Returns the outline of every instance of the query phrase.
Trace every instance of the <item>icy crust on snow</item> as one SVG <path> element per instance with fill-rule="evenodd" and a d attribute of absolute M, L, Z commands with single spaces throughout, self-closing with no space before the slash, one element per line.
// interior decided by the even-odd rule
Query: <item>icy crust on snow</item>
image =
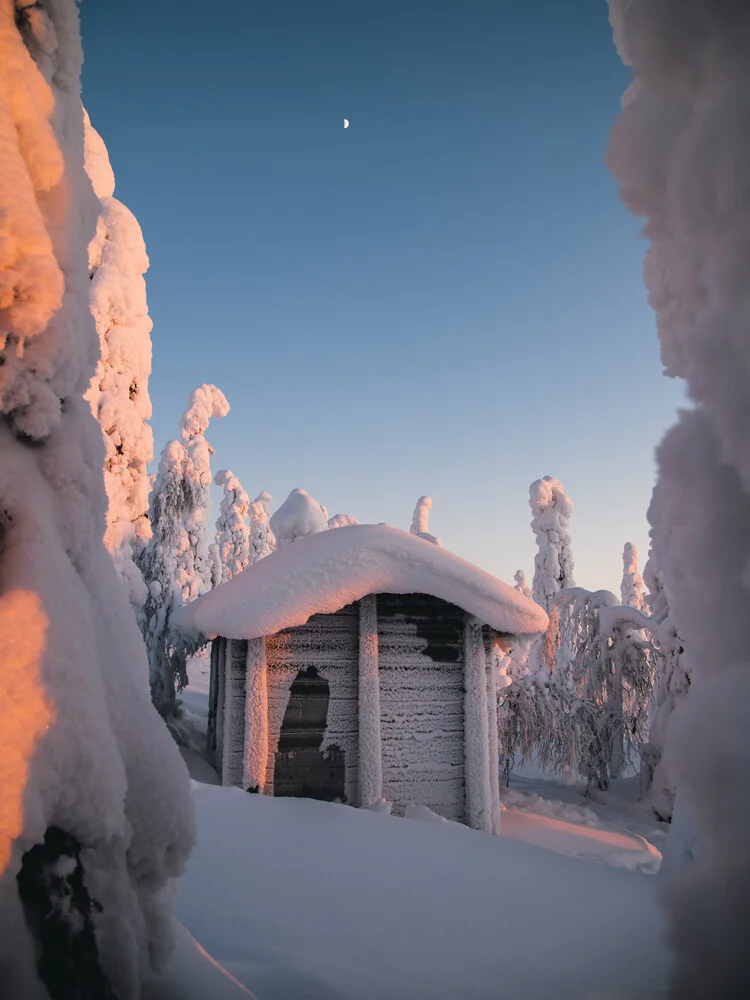
<path fill-rule="evenodd" d="M 304 624 L 314 614 L 331 613 L 371 593 L 426 593 L 458 606 L 500 632 L 522 635 L 544 632 L 548 618 L 543 609 L 507 585 L 455 555 L 408 532 L 382 525 L 352 525 L 333 530 L 322 531 L 275 551 L 233 579 L 173 614 L 173 622 L 183 631 L 241 639 L 273 634 L 283 629 Z"/>

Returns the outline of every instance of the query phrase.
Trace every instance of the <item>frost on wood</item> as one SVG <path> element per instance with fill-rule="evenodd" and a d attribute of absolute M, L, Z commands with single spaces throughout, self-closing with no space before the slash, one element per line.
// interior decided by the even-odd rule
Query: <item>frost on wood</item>
<path fill-rule="evenodd" d="M 623 576 L 621 586 L 621 599 L 623 605 L 631 606 L 640 610 L 643 606 L 645 585 L 639 569 L 638 551 L 635 545 L 629 542 L 624 545 L 623 556 Z"/>
<path fill-rule="evenodd" d="M 610 0 L 610 14 L 620 55 L 632 68 L 634 83 L 612 133 L 608 158 L 626 206 L 646 219 L 645 232 L 650 242 L 643 271 L 651 305 L 655 309 L 663 359 L 668 374 L 684 378 L 696 408 L 680 418 L 659 449 L 659 475 L 650 512 L 653 551 L 669 597 L 670 613 L 693 678 L 670 737 L 674 752 L 677 803 L 681 816 L 691 815 L 701 858 L 673 879 L 667 895 L 670 937 L 678 955 L 672 995 L 683 998 L 744 995 L 748 987 L 745 929 L 750 923 L 750 863 L 746 846 L 750 829 L 750 745 L 747 740 L 746 707 L 750 699 L 750 352 L 750 306 L 746 276 L 750 245 L 750 144 L 747 126 L 747 94 L 750 87 L 750 6 L 727 0 L 664 0 L 656 5 Z"/>
<path fill-rule="evenodd" d="M 222 580 L 228 580 L 246 568 L 250 561 L 250 528 L 248 520 L 250 505 L 249 497 L 238 480 L 230 470 L 220 470 L 216 475 L 214 481 L 217 486 L 223 487 L 223 495 L 220 505 L 220 514 L 216 524 L 216 543 L 218 547 Z"/>
<path fill-rule="evenodd" d="M 211 481 L 210 458 L 212 450 L 205 436 L 210 418 L 224 416 L 230 408 L 223 394 L 214 385 L 204 384 L 194 390 L 180 422 L 181 439 L 169 441 L 162 452 L 151 495 L 149 515 L 153 535 L 140 555 L 140 564 L 148 590 L 140 622 L 149 655 L 152 695 L 156 706 L 162 715 L 169 718 L 174 712 L 175 686 L 181 690 L 187 682 L 186 659 L 203 641 L 198 637 L 189 642 L 173 629 L 171 620 L 175 609 L 207 592 L 215 584 L 216 563 L 208 526 Z"/>
<path fill-rule="evenodd" d="M 360 602 L 358 680 L 358 716 L 359 804 L 369 808 L 383 799 L 381 729 L 380 686 L 378 660 L 378 634 L 376 596 L 367 594 Z"/>
<path fill-rule="evenodd" d="M 574 507 L 559 481 L 549 476 L 531 483 L 529 501 L 532 514 L 531 526 L 537 541 L 538 550 L 535 559 L 535 568 L 533 580 L 533 599 L 548 611 L 552 608 L 557 593 L 562 589 L 574 586 L 572 550 L 568 528 Z"/>
<path fill-rule="evenodd" d="M 193 813 L 187 774 L 173 741 L 149 703 L 143 647 L 126 595 L 104 543 L 107 503 L 102 477 L 104 451 L 101 430 L 83 397 L 97 364 L 98 340 L 90 312 L 87 249 L 94 236 L 98 207 L 84 170 L 84 128 L 79 83 L 81 52 L 76 5 L 70 0 L 52 0 L 15 14 L 11 1 L 0 2 L 0 320 L 3 344 L 0 407 L 9 419 L 0 425 L 0 699 L 2 703 L 0 845 L 0 982 L 5 996 L 35 998 L 112 993 L 122 1000 L 137 1000 L 150 968 L 163 965 L 171 945 L 171 899 L 193 841 Z M 59 889 L 84 879 L 86 893 L 67 897 L 49 882 L 49 871 L 60 877 Z M 39 923 L 39 915 L 69 901 L 68 921 Z M 86 953 L 87 965 L 70 963 L 70 955 Z M 66 949 L 50 951 L 54 936 Z"/>
<path fill-rule="evenodd" d="M 428 496 L 421 496 L 417 501 L 413 515 L 410 531 L 413 534 L 439 546 L 441 541 L 429 532 L 429 513 L 432 508 L 433 504 L 432 498 Z"/>
<path fill-rule="evenodd" d="M 106 147 L 84 111 L 85 167 L 100 205 L 95 238 L 89 243 L 90 305 L 99 339 L 100 357 L 86 396 L 102 428 L 106 450 L 104 476 L 108 502 L 105 542 L 135 608 L 141 608 L 146 599 L 146 587 L 133 559 L 150 537 L 150 524 L 147 517 L 149 486 L 147 467 L 153 458 L 153 435 L 148 421 L 152 414 L 147 382 L 151 371 L 151 321 L 148 313 L 144 275 L 149 263 L 140 227 L 131 212 L 113 196 L 114 178 Z"/>
<path fill-rule="evenodd" d="M 328 529 L 328 519 L 320 504 L 303 489 L 298 488 L 291 491 L 284 503 L 270 518 L 270 527 L 276 539 L 276 543 L 279 548 L 289 545 L 297 540 L 324 530 Z"/>

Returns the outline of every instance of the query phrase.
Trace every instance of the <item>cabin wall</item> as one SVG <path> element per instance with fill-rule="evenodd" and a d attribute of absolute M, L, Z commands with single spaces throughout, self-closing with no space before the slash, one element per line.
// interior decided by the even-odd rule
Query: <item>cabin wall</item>
<path fill-rule="evenodd" d="M 464 611 L 450 604 L 426 595 L 399 595 L 377 594 L 382 757 L 383 761 L 383 795 L 394 805 L 394 812 L 401 813 L 408 803 L 422 804 L 448 819 L 465 822 L 463 630 Z"/>
<path fill-rule="evenodd" d="M 273 794 L 274 768 L 280 733 L 290 696 L 290 686 L 300 671 L 312 667 L 328 681 L 330 693 L 326 732 L 321 749 L 336 746 L 345 753 L 345 792 L 348 803 L 357 804 L 359 611 L 357 604 L 352 604 L 333 614 L 315 615 L 304 625 L 283 631 L 266 639 L 268 675 L 269 746 L 266 793 Z"/>

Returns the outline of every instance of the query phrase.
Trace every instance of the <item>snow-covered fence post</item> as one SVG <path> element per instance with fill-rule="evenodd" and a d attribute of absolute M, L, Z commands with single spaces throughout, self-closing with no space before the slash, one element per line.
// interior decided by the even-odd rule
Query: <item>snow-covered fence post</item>
<path fill-rule="evenodd" d="M 262 794 L 265 788 L 269 747 L 268 724 L 268 687 L 265 637 L 248 640 L 246 667 L 244 750 L 244 766 L 243 787 L 248 790 L 254 790 Z"/>
<path fill-rule="evenodd" d="M 382 768 L 377 618 L 376 595 L 367 595 L 360 601 L 359 624 L 359 680 L 358 684 L 359 740 L 358 777 L 360 806 L 370 806 L 382 799 Z"/>
<path fill-rule="evenodd" d="M 464 735 L 466 802 L 467 826 L 487 833 L 492 831 L 488 719 L 486 661 L 481 622 L 474 618 L 469 618 L 464 627 Z"/>
<path fill-rule="evenodd" d="M 484 640 L 486 672 L 488 722 L 488 749 L 491 817 L 492 833 L 500 835 L 499 757 L 498 718 L 498 699 L 494 649 L 489 634 L 485 633 Z"/>

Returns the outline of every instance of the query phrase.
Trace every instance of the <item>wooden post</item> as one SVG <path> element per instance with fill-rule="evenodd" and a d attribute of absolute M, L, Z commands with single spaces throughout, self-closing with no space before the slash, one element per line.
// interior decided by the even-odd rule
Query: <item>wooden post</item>
<path fill-rule="evenodd" d="M 268 727 L 268 690 L 265 637 L 248 640 L 245 706 L 243 787 L 248 790 L 254 790 L 262 794 L 265 788 L 269 748 Z"/>
<path fill-rule="evenodd" d="M 226 645 L 225 668 L 222 761 L 221 783 L 226 786 L 242 785 L 245 735 L 244 716 L 245 694 L 245 664 L 247 643 L 245 641 L 228 639 Z"/>
<path fill-rule="evenodd" d="M 376 595 L 366 595 L 360 602 L 359 636 L 358 693 L 359 752 L 358 757 L 358 800 L 360 806 L 369 806 L 382 799 L 382 762 L 377 620 Z"/>
<path fill-rule="evenodd" d="M 491 796 L 489 766 L 489 745 L 486 663 L 481 623 L 476 618 L 468 618 L 464 631 L 464 734 L 467 825 L 474 829 L 492 833 Z"/>
<path fill-rule="evenodd" d="M 486 665 L 488 721 L 488 745 L 491 819 L 492 831 L 496 836 L 500 834 L 499 759 L 497 686 L 495 671 L 495 653 L 489 631 L 485 629 L 484 636 L 484 645 Z"/>

